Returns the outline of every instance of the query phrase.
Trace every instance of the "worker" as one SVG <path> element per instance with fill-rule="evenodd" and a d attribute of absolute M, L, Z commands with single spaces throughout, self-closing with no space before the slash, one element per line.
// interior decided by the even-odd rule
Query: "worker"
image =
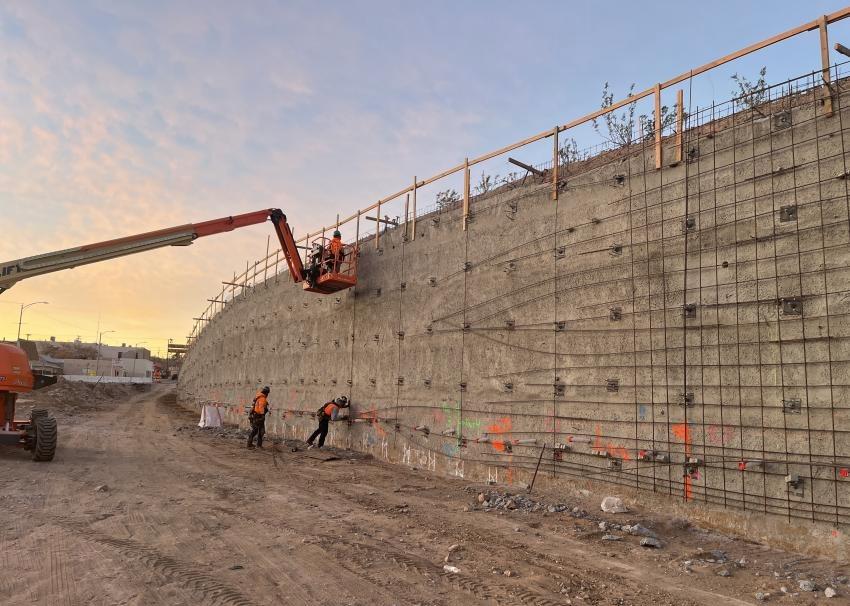
<path fill-rule="evenodd" d="M 305 272 L 305 278 L 310 286 L 315 286 L 320 274 L 321 263 L 323 255 L 323 246 L 318 242 L 314 242 L 312 246 L 310 257 L 310 261 Z"/>
<path fill-rule="evenodd" d="M 268 400 L 268 396 L 270 392 L 270 388 L 266 386 L 256 394 L 253 400 L 253 404 L 249 413 L 249 421 L 251 425 L 251 432 L 248 438 L 247 448 L 255 448 L 253 443 L 255 436 L 257 439 L 257 448 L 262 449 L 263 438 L 265 433 L 265 421 L 266 415 L 270 412 Z"/>
<path fill-rule="evenodd" d="M 328 271 L 338 273 L 340 264 L 343 259 L 344 253 L 344 244 L 341 238 L 341 233 L 338 229 L 333 232 L 333 236 L 328 246 L 329 253 L 328 264 Z"/>
<path fill-rule="evenodd" d="M 316 414 L 319 421 L 319 426 L 307 440 L 308 449 L 316 447 L 322 448 L 329 429 L 329 422 L 332 420 L 338 420 L 338 413 L 340 409 L 349 407 L 350 405 L 346 396 L 340 396 L 325 404 L 318 410 Z M 318 435 L 318 445 L 314 444 L 314 440 Z"/>

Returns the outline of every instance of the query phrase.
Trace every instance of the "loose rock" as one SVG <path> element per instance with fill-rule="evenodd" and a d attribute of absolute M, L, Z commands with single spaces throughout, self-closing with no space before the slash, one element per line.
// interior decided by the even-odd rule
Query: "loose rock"
<path fill-rule="evenodd" d="M 813 592 L 816 590 L 816 586 L 814 582 L 810 580 L 805 580 L 799 580 L 799 587 L 801 591 L 808 592 Z"/>
<path fill-rule="evenodd" d="M 638 524 L 630 526 L 623 526 L 622 530 L 632 535 L 639 536 L 643 536 L 653 538 L 657 538 L 657 535 L 652 531 Z"/>
<path fill-rule="evenodd" d="M 661 542 L 657 539 L 652 537 L 645 537 L 640 540 L 640 546 L 644 547 L 653 548 L 661 548 L 662 546 Z"/>
<path fill-rule="evenodd" d="M 827 598 L 832 598 L 836 596 L 837 594 L 836 590 L 831 587 L 827 587 L 824 591 L 824 596 Z"/>
<path fill-rule="evenodd" d="M 601 503 L 601 508 L 604 512 L 613 514 L 620 513 L 626 513 L 629 511 L 623 502 L 619 497 L 609 496 L 603 499 Z"/>

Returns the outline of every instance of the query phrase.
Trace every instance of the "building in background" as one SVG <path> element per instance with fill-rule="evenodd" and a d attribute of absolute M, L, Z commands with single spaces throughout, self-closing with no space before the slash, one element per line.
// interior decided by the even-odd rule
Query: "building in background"
<path fill-rule="evenodd" d="M 41 369 L 44 374 L 62 374 L 66 380 L 73 381 L 117 382 L 122 383 L 153 383 L 154 366 L 149 349 L 124 345 L 116 346 L 78 341 L 62 342 L 52 338 L 48 341 L 22 341 L 21 346 L 28 354 L 33 370 Z"/>
<path fill-rule="evenodd" d="M 27 355 L 32 371 L 44 375 L 55 376 L 63 374 L 63 363 L 64 361 L 39 352 L 36 341 L 20 340 L 19 346 Z"/>
<path fill-rule="evenodd" d="M 68 359 L 64 361 L 65 380 L 78 381 L 100 380 L 102 382 L 139 383 L 153 383 L 154 365 L 152 360 L 129 358 L 89 360 Z"/>

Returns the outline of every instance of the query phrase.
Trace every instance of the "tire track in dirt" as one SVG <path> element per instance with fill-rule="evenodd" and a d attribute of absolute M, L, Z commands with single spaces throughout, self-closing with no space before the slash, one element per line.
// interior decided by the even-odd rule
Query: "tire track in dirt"
<path fill-rule="evenodd" d="M 380 559 L 406 572 L 412 572 L 429 579 L 438 579 L 452 588 L 464 591 L 477 598 L 510 606 L 515 606 L 517 598 L 525 606 L 563 606 L 563 601 L 556 602 L 528 588 L 519 591 L 509 585 L 492 581 L 483 582 L 461 573 L 446 573 L 441 565 L 435 564 L 429 560 L 400 551 L 383 542 L 366 543 L 347 539 L 341 536 L 313 532 L 306 534 L 302 530 L 284 522 L 278 522 L 278 527 L 284 528 L 294 535 L 302 536 L 319 543 L 323 549 L 334 554 L 335 559 L 353 561 L 358 565 L 358 574 L 365 577 L 378 586 L 388 587 L 388 583 L 374 575 L 362 572 L 373 565 L 371 559 Z M 305 512 L 301 514 L 308 518 L 312 514 Z M 228 511 L 232 515 L 239 515 L 234 511 Z"/>
<path fill-rule="evenodd" d="M 207 599 L 212 604 L 223 606 L 257 606 L 255 603 L 230 586 L 184 562 L 162 553 L 156 549 L 145 546 L 133 540 L 116 538 L 94 530 L 84 523 L 58 516 L 49 516 L 56 525 L 63 529 L 71 530 L 80 536 L 97 543 L 111 547 L 118 551 L 128 559 L 142 563 L 165 578 L 186 587 Z"/>
<path fill-rule="evenodd" d="M 639 588 L 648 578 L 652 578 L 657 590 L 662 591 L 668 599 L 672 599 L 682 606 L 702 604 L 713 606 L 719 599 L 731 604 L 745 605 L 749 603 L 730 596 L 674 583 L 666 576 L 622 562 L 612 562 L 609 570 L 604 571 L 580 566 L 587 554 L 577 553 L 576 561 L 570 562 L 570 569 L 591 578 L 610 580 L 616 579 L 618 586 Z M 440 519 L 442 524 L 452 526 L 451 532 L 458 536 L 471 533 L 479 535 L 476 543 L 487 545 L 488 549 L 514 553 L 523 553 L 523 561 L 530 566 L 558 575 L 564 575 L 564 568 L 553 555 L 531 550 L 529 546 L 506 538 L 506 534 L 500 534 L 478 527 L 472 529 L 465 525 L 454 522 L 446 516 Z M 364 509 L 375 509 L 386 508 L 387 502 L 374 500 L 359 494 L 351 494 L 346 490 L 347 484 L 335 484 L 331 487 L 322 483 L 316 483 L 310 487 L 311 494 L 307 496 L 298 491 L 290 490 L 287 494 L 288 499 L 303 503 L 302 510 L 306 512 L 317 497 L 337 501 L 341 498 Z M 524 604 L 560 604 L 528 587 L 522 588 L 489 580 L 485 582 L 464 580 L 465 588 L 474 593 L 478 590 L 485 599 L 490 599 L 486 587 L 498 587 Z M 316 468 L 315 464 L 307 471 L 290 466 L 282 466 L 277 470 L 285 469 L 291 487 L 296 478 L 306 482 L 315 479 Z M 280 463 L 291 463 L 296 464 L 305 460 L 293 454 L 278 451 L 276 455 Z M 571 545 L 570 551 L 586 551 L 587 545 L 570 537 L 561 537 Z M 223 458 L 236 474 L 239 467 L 229 459 Z M 378 549 L 388 549 L 387 544 L 381 543 Z M 455 583 L 462 588 L 460 576 Z M 691 599 L 685 598 L 686 592 L 690 594 Z M 379 466 L 374 472 L 381 472 Z M 333 537 L 338 542 L 342 541 L 337 537 Z"/>

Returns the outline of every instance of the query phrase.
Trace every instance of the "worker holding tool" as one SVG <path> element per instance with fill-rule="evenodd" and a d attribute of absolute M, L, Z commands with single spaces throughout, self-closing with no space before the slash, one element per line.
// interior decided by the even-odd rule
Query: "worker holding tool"
<path fill-rule="evenodd" d="M 349 407 L 350 405 L 346 396 L 340 396 L 325 404 L 317 411 L 316 415 L 319 420 L 319 426 L 307 440 L 308 449 L 316 447 L 322 448 L 329 429 L 329 422 L 332 420 L 338 420 L 338 414 L 340 409 Z M 313 443 L 317 435 L 319 439 L 317 445 Z"/>
<path fill-rule="evenodd" d="M 257 448 L 262 449 L 263 438 L 265 433 L 265 420 L 266 416 L 270 411 L 267 397 L 270 392 L 270 388 L 266 386 L 256 394 L 253 400 L 253 404 L 249 413 L 249 421 L 251 425 L 251 432 L 248 438 L 247 448 L 254 448 L 253 441 L 256 435 L 257 441 Z"/>

